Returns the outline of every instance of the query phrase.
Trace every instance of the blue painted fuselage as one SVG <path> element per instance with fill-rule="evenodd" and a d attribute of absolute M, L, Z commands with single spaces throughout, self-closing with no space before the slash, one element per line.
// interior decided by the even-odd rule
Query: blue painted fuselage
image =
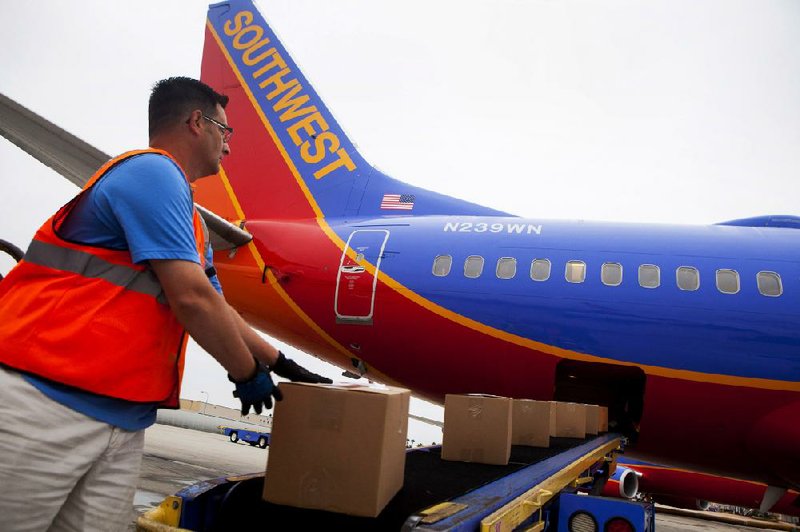
<path fill-rule="evenodd" d="M 652 225 L 553 221 L 507 217 L 470 217 L 430 216 L 372 220 L 333 226 L 345 242 L 353 231 L 382 229 L 389 232 L 379 270 L 434 304 L 494 329 L 567 350 L 628 363 L 704 373 L 795 382 L 800 379 L 800 230 L 766 227 Z M 760 271 L 779 275 L 783 291 L 778 297 L 760 294 L 757 279 Z M 729 270 L 738 273 L 740 288 L 737 293 L 723 293 L 716 285 L 717 270 Z M 681 267 L 696 268 L 699 281 L 696 291 L 678 288 L 676 271 Z M 661 278 L 656 288 L 641 287 L 638 274 L 641 265 L 657 266 Z M 621 284 L 612 287 L 601 280 L 601 267 L 608 262 L 621 265 Z M 565 274 L 568 261 L 585 262 L 585 281 L 568 283 Z M 534 260 L 549 260 L 550 274 L 546 280 L 532 280 L 531 265 Z M 463 265 L 469 256 L 483 258 L 483 271 L 476 277 L 466 277 Z M 499 278 L 496 270 L 498 259 L 514 259 L 516 273 Z M 435 257 L 450 256 L 452 265 L 447 275 L 433 275 Z"/>

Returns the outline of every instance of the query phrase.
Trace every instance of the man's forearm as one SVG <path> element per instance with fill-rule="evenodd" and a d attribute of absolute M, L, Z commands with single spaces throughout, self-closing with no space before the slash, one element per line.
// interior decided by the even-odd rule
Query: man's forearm
<path fill-rule="evenodd" d="M 199 266 L 195 264 L 176 260 L 164 261 L 152 260 L 151 264 L 164 290 L 172 310 L 178 320 L 197 343 L 217 360 L 236 381 L 246 380 L 254 374 L 256 365 L 250 350 L 244 340 L 235 316 L 227 302 L 216 292 Z"/>
<path fill-rule="evenodd" d="M 324 383 L 331 384 L 332 380 L 312 372 L 301 366 L 294 361 L 282 355 L 278 349 L 260 337 L 233 308 L 229 307 L 239 326 L 242 337 L 250 350 L 259 361 L 269 366 L 274 374 L 294 382 L 315 383 Z"/>
<path fill-rule="evenodd" d="M 241 316 L 232 306 L 228 305 L 231 313 L 233 315 L 242 338 L 253 355 L 260 361 L 272 367 L 278 359 L 279 350 L 270 344 L 258 335 L 255 331 Z"/>
<path fill-rule="evenodd" d="M 247 380 L 254 374 L 255 364 L 250 350 L 241 336 L 238 325 L 230 314 L 228 305 L 223 300 L 224 305 L 198 305 L 178 318 L 195 341 L 224 367 L 232 378 L 237 381 Z"/>

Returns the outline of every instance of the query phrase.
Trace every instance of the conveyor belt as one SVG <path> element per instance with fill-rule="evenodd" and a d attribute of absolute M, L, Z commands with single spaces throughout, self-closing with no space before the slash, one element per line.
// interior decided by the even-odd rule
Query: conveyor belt
<path fill-rule="evenodd" d="M 356 517 L 324 511 L 303 509 L 273 504 L 262 500 L 263 475 L 240 481 L 221 496 L 217 510 L 211 514 L 206 513 L 204 530 L 224 530 L 243 529 L 254 530 L 267 529 L 279 522 L 292 523 L 303 528 L 332 530 L 379 531 L 399 530 L 409 516 L 425 508 L 463 495 L 485 485 L 586 443 L 583 439 L 551 438 L 551 446 L 547 449 L 513 445 L 509 465 L 503 466 L 447 461 L 441 459 L 440 447 L 416 449 L 407 453 L 404 486 L 377 518 Z M 183 514 L 192 513 L 192 501 L 186 501 Z"/>

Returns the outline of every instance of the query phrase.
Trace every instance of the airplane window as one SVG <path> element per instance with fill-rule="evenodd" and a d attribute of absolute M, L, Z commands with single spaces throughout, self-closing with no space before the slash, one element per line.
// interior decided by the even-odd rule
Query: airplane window
<path fill-rule="evenodd" d="M 782 295 L 782 284 L 780 275 L 774 272 L 762 271 L 757 274 L 758 288 L 760 293 L 766 296 L 777 297 Z"/>
<path fill-rule="evenodd" d="M 610 286 L 617 286 L 621 284 L 622 280 L 622 265 L 618 263 L 603 263 L 601 271 L 601 279 L 604 284 Z"/>
<path fill-rule="evenodd" d="M 641 287 L 650 288 L 657 288 L 660 284 L 660 270 L 658 266 L 649 264 L 644 264 L 639 266 L 638 276 L 638 280 Z"/>
<path fill-rule="evenodd" d="M 549 279 L 551 268 L 551 262 L 547 259 L 536 259 L 531 262 L 530 276 L 532 280 L 539 281 L 545 281 Z"/>
<path fill-rule="evenodd" d="M 469 278 L 478 278 L 482 273 L 484 262 L 483 257 L 474 255 L 467 257 L 464 266 L 464 275 Z"/>
<path fill-rule="evenodd" d="M 509 257 L 503 257 L 498 259 L 496 267 L 496 276 L 501 279 L 510 279 L 514 277 L 516 273 L 516 259 Z"/>
<path fill-rule="evenodd" d="M 716 270 L 716 282 L 718 290 L 723 293 L 730 294 L 738 293 L 740 289 L 739 280 L 739 274 L 735 270 L 725 269 Z"/>
<path fill-rule="evenodd" d="M 433 265 L 433 275 L 442 277 L 447 276 L 450 272 L 452 264 L 452 257 L 449 255 L 439 255 L 435 257 Z"/>
<path fill-rule="evenodd" d="M 576 260 L 567 261 L 565 275 L 566 280 L 571 283 L 580 283 L 584 282 L 586 274 L 586 266 L 585 262 Z"/>
<path fill-rule="evenodd" d="M 676 271 L 676 275 L 677 285 L 680 290 L 693 291 L 697 290 L 699 287 L 699 273 L 697 269 L 693 267 L 680 266 Z"/>

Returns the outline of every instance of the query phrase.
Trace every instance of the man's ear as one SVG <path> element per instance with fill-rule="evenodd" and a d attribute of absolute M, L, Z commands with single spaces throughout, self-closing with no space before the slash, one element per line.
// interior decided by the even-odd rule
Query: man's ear
<path fill-rule="evenodd" d="M 198 109 L 193 111 L 192 111 L 186 123 L 190 131 L 194 135 L 199 135 L 201 131 L 202 127 L 200 123 L 202 120 L 202 111 Z"/>

